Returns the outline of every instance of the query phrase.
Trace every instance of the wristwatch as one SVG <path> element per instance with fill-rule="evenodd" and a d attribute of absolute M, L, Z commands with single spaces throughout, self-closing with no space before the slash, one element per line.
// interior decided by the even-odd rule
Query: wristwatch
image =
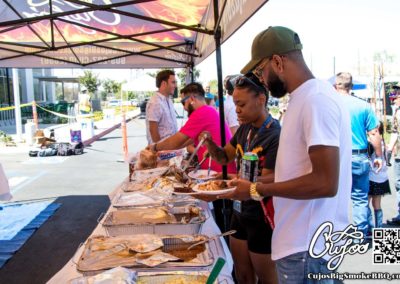
<path fill-rule="evenodd" d="M 261 201 L 263 199 L 263 195 L 262 197 L 258 192 L 256 188 L 257 187 L 257 183 L 252 183 L 250 187 L 250 193 L 249 191 L 251 199 L 258 201 Z"/>

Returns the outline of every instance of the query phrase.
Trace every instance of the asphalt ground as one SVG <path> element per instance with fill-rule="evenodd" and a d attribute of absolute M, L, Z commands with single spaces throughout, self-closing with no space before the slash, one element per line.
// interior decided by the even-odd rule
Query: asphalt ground
<path fill-rule="evenodd" d="M 74 195 L 96 195 L 107 194 L 117 186 L 128 174 L 128 166 L 123 161 L 121 129 L 119 128 L 114 131 L 104 136 L 84 149 L 84 154 L 80 155 L 63 157 L 59 156 L 49 157 L 29 157 L 27 153 L 2 154 L 1 161 L 11 184 L 11 192 L 14 197 L 13 201 L 25 200 Z M 144 120 L 139 119 L 135 119 L 127 124 L 128 140 L 128 149 L 131 151 L 136 151 L 146 146 Z"/>

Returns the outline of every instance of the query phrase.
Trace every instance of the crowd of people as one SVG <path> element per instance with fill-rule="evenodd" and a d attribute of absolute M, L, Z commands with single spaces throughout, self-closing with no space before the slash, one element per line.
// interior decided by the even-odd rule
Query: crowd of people
<path fill-rule="evenodd" d="M 351 74 L 344 72 L 337 74 L 334 87 L 327 81 L 316 79 L 306 64 L 302 54 L 302 44 L 297 33 L 288 28 L 276 26 L 267 29 L 258 34 L 252 42 L 251 59 L 241 71 L 242 75 L 228 76 L 224 82 L 226 93 L 224 104 L 226 145 L 222 146 L 218 111 L 208 89 L 195 82 L 187 84 L 180 92 L 181 103 L 188 114 L 188 121 L 178 130 L 172 98 L 177 84 L 174 71 L 164 70 L 157 74 L 156 81 L 158 92 L 148 101 L 146 114 L 148 149 L 155 151 L 172 150 L 200 146 L 197 159 L 212 159 L 210 168 L 221 173 L 222 165 L 227 165 L 231 185 L 237 188 L 232 192 L 215 197 L 196 195 L 200 200 L 213 201 L 217 224 L 223 220 L 220 200 L 233 200 L 230 227 L 236 231 L 230 238 L 230 246 L 235 266 L 235 275 L 238 283 L 306 283 L 309 273 L 331 273 L 327 266 L 330 256 L 326 254 L 319 258 L 311 257 L 310 250 L 317 256 L 325 250 L 325 240 L 321 235 L 310 248 L 315 233 L 322 224 L 330 222 L 336 231 L 343 231 L 351 224 L 366 237 L 370 236 L 373 227 L 382 227 L 383 213 L 380 204 L 380 196 L 390 193 L 387 171 L 388 162 L 387 157 L 394 153 L 394 165 L 399 205 L 399 214 L 387 223 L 400 224 L 400 152 L 399 133 L 400 111 L 395 112 L 394 132 L 390 143 L 386 146 L 383 137 L 382 125 L 368 103 L 351 95 L 352 81 Z M 282 113 L 285 123 L 272 117 L 268 110 L 267 104 L 269 95 L 279 98 L 289 95 L 288 105 Z M 247 152 L 258 156 L 258 177 L 250 181 L 243 176 L 242 160 Z M 400 86 L 391 97 L 398 108 L 400 104 Z M 348 220 L 350 205 L 352 200 L 352 221 Z M 374 212 L 369 208 L 371 200 Z M 326 284 L 331 280 L 320 280 Z M 200 167 L 207 168 L 207 162 Z"/>

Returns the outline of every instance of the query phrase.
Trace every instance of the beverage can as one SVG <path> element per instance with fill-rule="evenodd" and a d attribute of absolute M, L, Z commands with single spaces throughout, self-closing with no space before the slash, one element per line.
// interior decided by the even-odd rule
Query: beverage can
<path fill-rule="evenodd" d="M 258 155 L 251 152 L 245 152 L 242 158 L 241 165 L 241 178 L 244 179 L 248 180 L 251 182 L 255 182 L 257 181 L 258 171 L 258 164 L 259 160 Z"/>

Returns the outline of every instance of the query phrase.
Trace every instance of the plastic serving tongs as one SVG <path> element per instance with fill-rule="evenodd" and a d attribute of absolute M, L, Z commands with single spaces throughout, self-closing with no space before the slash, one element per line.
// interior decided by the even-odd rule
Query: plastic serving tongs
<path fill-rule="evenodd" d="M 201 166 L 205 161 L 206 159 L 210 157 L 210 154 L 208 153 L 206 154 L 205 154 L 203 158 L 198 164 L 195 168 L 193 172 L 195 173 L 199 170 Z"/>
<path fill-rule="evenodd" d="M 207 237 L 206 239 L 193 244 L 187 248 L 187 250 L 191 250 L 195 246 L 203 244 L 215 239 L 236 233 L 236 230 L 230 230 L 230 231 L 210 237 Z"/>

